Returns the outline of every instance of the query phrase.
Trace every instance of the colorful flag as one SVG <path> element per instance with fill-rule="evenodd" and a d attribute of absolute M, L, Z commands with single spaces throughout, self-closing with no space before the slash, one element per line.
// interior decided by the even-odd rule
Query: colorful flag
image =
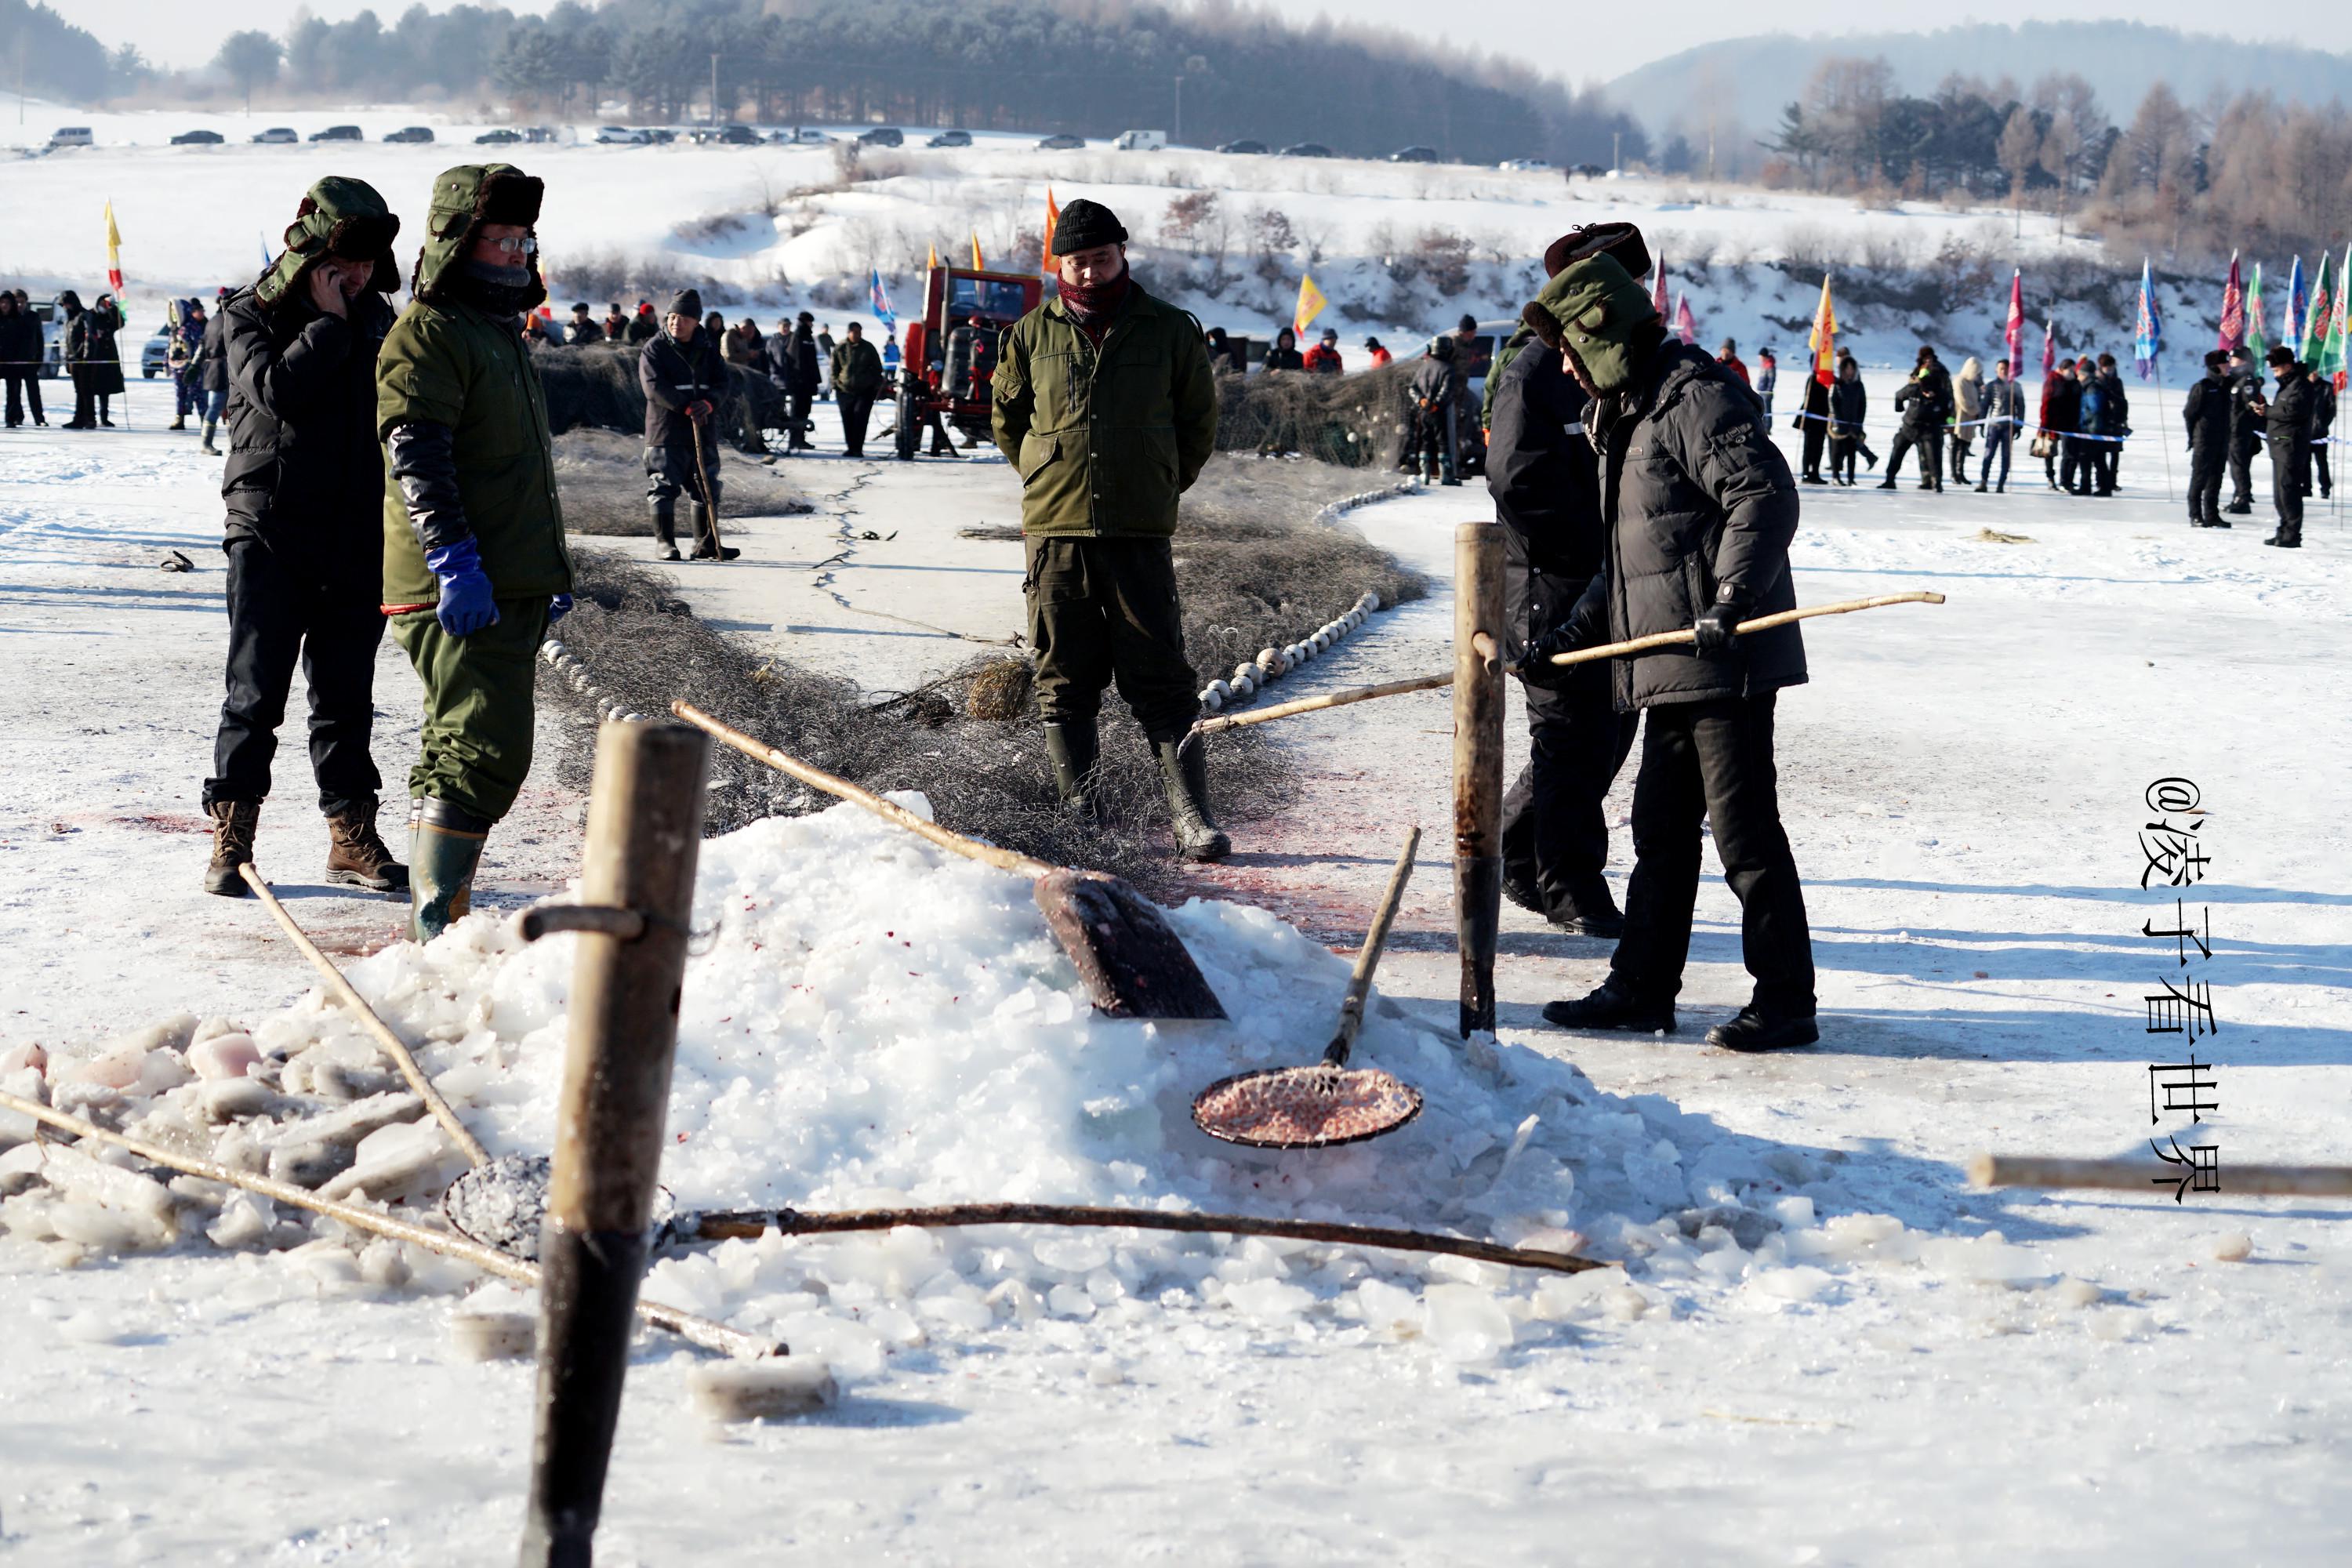
<path fill-rule="evenodd" d="M 2298 254 L 2293 260 L 2288 284 L 2280 342 L 2291 347 L 2301 342 L 2303 321 L 2306 318 L 2308 302 L 2305 279 L 2300 258 Z"/>
<path fill-rule="evenodd" d="M 2347 248 L 2347 255 L 2339 269 L 2334 307 L 2330 312 L 2318 358 L 2311 362 L 2315 372 L 2340 389 L 2346 379 L 2347 330 L 2352 330 L 2352 287 L 2347 287 L 2347 275 L 2352 275 L 2352 248 Z"/>
<path fill-rule="evenodd" d="M 1049 183 L 1046 192 L 1046 208 L 1041 254 L 1041 271 L 1050 277 L 1057 272 L 1057 258 L 1054 247 L 1054 240 L 1058 219 L 1059 209 Z"/>
<path fill-rule="evenodd" d="M 1656 258 L 1652 303 L 1658 318 L 1663 323 L 1669 320 L 1664 263 L 1662 251 Z"/>
<path fill-rule="evenodd" d="M 2216 348 L 2226 353 L 2242 345 L 2246 339 L 2245 299 L 2242 285 L 2239 255 L 2233 251 L 2224 288 Z"/>
<path fill-rule="evenodd" d="M 2042 366 L 2045 379 L 2054 371 L 2056 352 L 2054 331 L 2054 318 L 2045 317 L 2044 343 L 2042 358 Z"/>
<path fill-rule="evenodd" d="M 1309 276 L 1303 274 L 1294 310 L 1293 328 L 1296 334 L 1303 338 L 1311 321 L 1327 307 L 1328 300 Z"/>
<path fill-rule="evenodd" d="M 939 263 L 935 242 L 929 245 L 926 269 L 937 269 Z"/>
<path fill-rule="evenodd" d="M 869 300 L 877 317 L 887 329 L 895 330 L 896 318 L 886 285 L 877 268 L 871 270 L 869 287 Z"/>
<path fill-rule="evenodd" d="M 123 281 L 120 258 L 121 239 L 109 198 L 105 205 L 105 215 L 108 257 L 108 275 L 111 290 L 120 296 Z"/>
<path fill-rule="evenodd" d="M 1676 295 L 1674 331 L 1685 344 L 1695 344 L 1697 336 L 1695 320 L 1685 297 L 1678 290 Z"/>
<path fill-rule="evenodd" d="M 2329 273 L 2330 257 L 2323 254 L 2313 285 L 2307 307 L 2302 313 L 2300 321 L 2302 331 L 2296 339 L 2288 340 L 2288 346 L 2295 348 L 2296 359 L 2311 363 L 2321 350 L 2334 309 Z"/>
<path fill-rule="evenodd" d="M 2137 305 L 2134 343 L 2134 353 L 2141 379 L 2148 379 L 2157 374 L 2157 361 L 2162 347 L 2160 313 L 2152 281 L 2150 263 L 2144 257 L 2143 274 Z"/>
<path fill-rule="evenodd" d="M 971 234 L 971 247 L 972 267 L 973 270 L 986 270 L 981 246 L 975 229 Z"/>
<path fill-rule="evenodd" d="M 2005 327 L 2004 338 L 2008 359 L 2013 374 L 2021 367 L 2021 346 L 2024 320 L 2021 291 L 2021 269 L 2013 269 L 2011 295 Z"/>
<path fill-rule="evenodd" d="M 2246 294 L 2243 346 L 2250 352 L 2258 365 L 2267 353 L 2267 346 L 2262 268 L 2259 259 L 2254 265 L 2252 279 Z"/>
<path fill-rule="evenodd" d="M 1832 384 L 1835 375 L 1835 338 L 1838 327 L 1831 292 L 1830 277 L 1825 274 L 1815 318 L 1808 341 L 1812 357 L 1812 374 L 1814 380 L 1825 386 Z"/>

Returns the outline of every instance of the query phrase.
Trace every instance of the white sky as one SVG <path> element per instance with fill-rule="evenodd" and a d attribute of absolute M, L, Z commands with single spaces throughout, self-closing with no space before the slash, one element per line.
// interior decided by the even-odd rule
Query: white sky
<path fill-rule="evenodd" d="M 1457 9 L 1431 6 L 1427 0 L 1261 0 L 1299 22 L 1328 15 L 1371 23 L 1486 52 L 1515 55 L 1575 82 L 1603 81 L 1642 64 L 1716 39 L 1791 26 L 1789 13 L 1760 13 L 1751 0 L 1680 0 L 1671 8 L 1638 4 L 1564 6 L 1556 0 L 1483 0 Z M 2332 0 L 2278 0 L 2224 15 L 2208 0 L 2141 0 L 2127 5 L 2106 0 L 2045 0 L 2024 10 L 1879 13 L 1861 18 L 1860 27 L 1820 31 L 1895 30 L 1910 20 L 1920 32 L 1969 21 L 2128 19 L 2256 41 L 2274 38 L 2339 52 L 2352 47 L 2352 9 Z M 51 0 L 58 10 L 109 44 L 133 41 L 151 60 L 171 67 L 203 63 L 231 27 L 258 27 L 281 35 L 303 0 L 242 0 L 230 10 L 203 11 L 206 26 L 191 26 L 184 0 Z M 368 7 L 368 0 L 310 0 L 309 11 L 339 20 Z M 379 0 L 373 7 L 390 23 L 413 0 Z M 510 10 L 544 12 L 554 0 L 502 0 Z M 2021 60 L 2020 74 L 2064 63 Z"/>

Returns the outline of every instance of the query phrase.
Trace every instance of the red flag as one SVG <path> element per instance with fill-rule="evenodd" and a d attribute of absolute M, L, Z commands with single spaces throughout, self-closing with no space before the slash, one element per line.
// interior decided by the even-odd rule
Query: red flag
<path fill-rule="evenodd" d="M 1690 344 L 1696 342 L 1697 333 L 1694 316 L 1685 297 L 1677 292 L 1673 330 L 1683 342 Z"/>
<path fill-rule="evenodd" d="M 2045 377 L 2052 374 L 2055 365 L 2054 320 L 2046 317 L 2044 344 L 2042 359 L 2042 365 Z"/>
<path fill-rule="evenodd" d="M 2021 367 L 2021 347 L 2024 321 L 2021 290 L 2021 270 L 2013 270 L 2011 294 L 2005 328 L 2005 345 L 2012 374 Z"/>
<path fill-rule="evenodd" d="M 2225 285 L 2221 315 L 2217 348 L 2226 352 L 2242 346 L 2245 340 L 2246 323 L 2245 297 L 2242 282 L 2238 253 L 2233 252 Z"/>

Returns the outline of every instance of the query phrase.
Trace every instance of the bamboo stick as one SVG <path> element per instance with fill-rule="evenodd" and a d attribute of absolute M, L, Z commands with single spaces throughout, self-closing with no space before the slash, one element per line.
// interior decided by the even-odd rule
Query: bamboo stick
<path fill-rule="evenodd" d="M 1986 1152 L 1972 1157 L 1967 1170 L 1974 1185 L 2093 1189 L 2140 1192 L 2157 1184 L 2174 1185 L 2189 1177 L 2187 1165 L 2151 1160 L 2118 1160 L 2007 1155 Z M 2352 1166 L 2300 1166 L 2242 1163 L 2219 1169 L 2222 1190 L 2233 1195 L 2273 1195 L 2352 1198 Z"/>
<path fill-rule="evenodd" d="M 0 1107 L 78 1136 L 120 1147 L 153 1164 L 232 1186 L 328 1216 L 362 1230 L 415 1245 L 520 1285 L 538 1289 L 542 1276 L 536 1266 L 468 1238 L 401 1220 L 362 1206 L 321 1197 L 307 1189 L 252 1173 L 205 1158 L 180 1154 L 107 1129 L 1 1089 Z M 636 1304 L 636 1315 L 701 1347 L 741 1359 L 783 1353 L 784 1346 L 670 1307 L 641 1300 Z"/>
<path fill-rule="evenodd" d="M 238 866 L 239 874 L 264 903 L 286 934 L 328 982 L 329 986 L 396 1065 L 403 1077 L 456 1142 L 471 1165 L 479 1166 L 488 1162 L 488 1152 L 433 1085 L 406 1046 L 294 921 L 256 866 L 248 861 Z"/>
<path fill-rule="evenodd" d="M 1501 810 L 1504 787 L 1506 694 L 1504 671 L 1493 636 L 1503 623 L 1504 553 L 1501 525 L 1483 521 L 1456 527 L 1453 774 L 1454 850 L 1453 861 L 1460 973 L 1458 1024 L 1462 1037 L 1495 1028 L 1497 1004 L 1495 981 L 1502 880 Z"/>

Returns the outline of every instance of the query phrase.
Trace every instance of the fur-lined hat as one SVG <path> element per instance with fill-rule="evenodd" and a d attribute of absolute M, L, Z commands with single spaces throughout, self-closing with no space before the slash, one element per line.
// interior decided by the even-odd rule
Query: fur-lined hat
<path fill-rule="evenodd" d="M 284 230 L 282 253 L 255 287 L 262 304 L 273 308 L 296 293 L 311 266 L 327 258 L 373 263 L 368 288 L 386 294 L 399 288 L 400 279 L 393 248 L 401 225 L 376 190 L 363 181 L 342 176 L 328 176 L 316 182 L 301 200 L 295 220 Z"/>
<path fill-rule="evenodd" d="M 444 171 L 434 182 L 425 238 L 411 278 L 411 290 L 419 300 L 437 300 L 466 255 L 478 228 L 487 223 L 534 226 L 541 211 L 544 183 L 507 163 L 464 165 Z M 538 297 L 525 303 L 525 310 L 545 298 L 535 254 L 527 262 Z"/>

